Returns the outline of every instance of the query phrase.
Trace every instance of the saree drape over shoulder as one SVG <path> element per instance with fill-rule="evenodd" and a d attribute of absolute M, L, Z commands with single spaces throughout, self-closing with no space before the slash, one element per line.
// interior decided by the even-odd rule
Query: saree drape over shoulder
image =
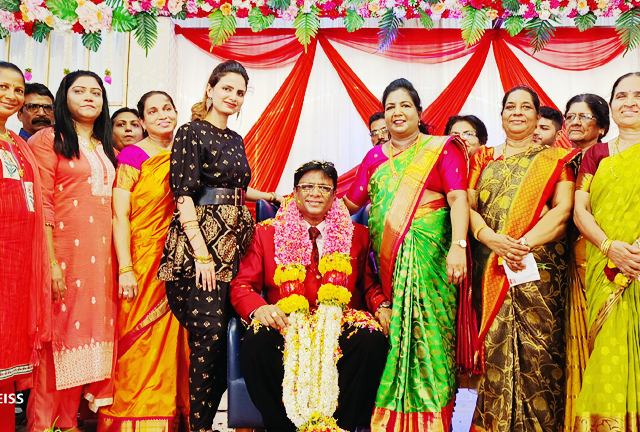
<path fill-rule="evenodd" d="M 557 432 L 562 429 L 565 402 L 564 383 L 564 298 L 567 289 L 568 247 L 564 238 L 532 249 L 540 274 L 541 280 L 510 287 L 502 266 L 498 264 L 498 256 L 482 243 L 477 242 L 473 250 L 473 286 L 483 289 L 474 289 L 474 299 L 481 308 L 480 340 L 484 340 L 484 355 L 486 372 L 481 380 L 471 431 Z M 494 231 L 520 239 L 540 220 L 542 212 L 547 210 L 557 182 L 574 180 L 573 170 L 567 165 L 578 152 L 558 148 L 540 147 L 511 157 L 494 160 L 492 148 L 482 148 L 474 157 L 470 165 L 469 188 L 477 191 L 477 211 Z"/>
<path fill-rule="evenodd" d="M 425 137 L 422 141 L 398 155 L 390 163 L 382 152 L 374 149 L 365 161 L 365 168 L 368 172 L 368 195 L 372 204 L 369 222 L 373 246 L 385 294 L 392 299 L 392 313 L 389 336 L 390 350 L 376 400 L 371 426 L 373 432 L 394 431 L 412 432 L 433 431 L 449 432 L 456 388 L 455 376 L 456 308 L 456 288 L 447 282 L 446 258 L 451 242 L 451 225 L 448 206 L 445 197 L 419 206 L 425 188 L 445 194 L 453 190 L 464 190 L 467 170 L 464 148 L 458 141 L 441 137 Z M 362 203 L 363 199 L 357 192 L 362 186 L 355 183 L 352 197 Z"/>
<path fill-rule="evenodd" d="M 132 302 L 122 299 L 118 305 L 118 356 L 115 371 L 113 404 L 100 410 L 98 430 L 102 432 L 130 431 L 143 432 L 169 432 L 177 430 L 180 423 L 180 414 L 188 415 L 188 350 L 186 333 L 169 309 L 164 282 L 156 278 L 168 227 L 175 207 L 169 181 L 169 152 L 150 157 L 139 147 L 132 146 L 125 149 L 118 157 L 119 163 L 115 187 L 131 192 L 130 226 L 131 230 L 131 255 L 135 274 L 138 284 L 138 295 Z"/>
<path fill-rule="evenodd" d="M 586 277 L 590 358 L 586 370 L 576 408 L 575 432 L 637 432 L 640 428 L 640 282 L 633 280 L 625 289 L 609 281 L 603 271 L 609 259 L 601 253 L 598 247 L 588 243 Z M 593 175 L 589 190 L 592 213 L 598 225 L 610 239 L 633 244 L 640 236 L 640 145 L 635 145 L 619 154 L 597 159 L 590 174 L 587 160 L 606 149 L 606 144 L 597 144 L 586 152 L 580 174 Z"/>

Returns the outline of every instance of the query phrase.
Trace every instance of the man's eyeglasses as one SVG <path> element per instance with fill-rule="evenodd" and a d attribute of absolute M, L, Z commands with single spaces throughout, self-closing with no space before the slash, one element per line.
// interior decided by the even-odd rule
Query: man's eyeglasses
<path fill-rule="evenodd" d="M 328 195 L 332 192 L 334 188 L 332 186 L 316 184 L 298 184 L 297 188 L 299 188 L 303 193 L 308 194 L 312 192 L 315 188 L 318 188 L 318 191 L 323 195 Z"/>
<path fill-rule="evenodd" d="M 477 136 L 476 132 L 472 131 L 465 131 L 461 133 L 457 132 L 451 132 L 451 135 L 463 137 L 461 138 L 465 139 L 469 139 L 473 138 Z"/>
<path fill-rule="evenodd" d="M 565 118 L 566 122 L 570 123 L 574 121 L 579 118 L 580 122 L 586 123 L 596 118 L 594 115 L 589 114 L 585 113 L 575 114 L 572 113 L 565 116 Z"/>
<path fill-rule="evenodd" d="M 30 104 L 24 104 L 23 107 L 26 111 L 32 114 L 36 114 L 41 108 L 43 110 L 45 114 L 49 114 L 53 113 L 53 105 L 51 104 L 34 104 L 28 103 Z"/>
<path fill-rule="evenodd" d="M 381 129 L 372 131 L 370 134 L 371 137 L 375 137 L 383 133 L 383 134 L 387 134 L 388 132 L 389 131 L 385 128 L 383 128 Z"/>

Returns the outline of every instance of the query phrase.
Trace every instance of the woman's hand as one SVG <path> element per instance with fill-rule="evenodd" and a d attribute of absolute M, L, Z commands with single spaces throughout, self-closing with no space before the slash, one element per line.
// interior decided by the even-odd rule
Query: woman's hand
<path fill-rule="evenodd" d="M 447 256 L 446 264 L 448 284 L 458 285 L 462 283 L 466 277 L 467 268 L 466 261 L 466 253 L 465 248 L 463 248 L 458 245 L 452 245 Z"/>
<path fill-rule="evenodd" d="M 377 319 L 382 326 L 385 337 L 388 337 L 389 331 L 390 321 L 392 312 L 392 308 L 382 307 L 376 311 L 375 315 Z"/>
<path fill-rule="evenodd" d="M 64 300 L 66 290 L 66 286 L 63 272 L 59 264 L 56 264 L 51 267 L 52 289 L 52 299 L 54 302 L 60 300 L 58 299 Z"/>
<path fill-rule="evenodd" d="M 206 264 L 201 264 L 196 261 L 195 263 L 196 273 L 196 286 L 201 288 L 205 291 L 211 292 L 215 289 L 216 285 L 216 276 L 214 264 L 213 262 Z M 200 280 L 202 281 L 200 284 Z"/>
<path fill-rule="evenodd" d="M 118 280 L 119 284 L 118 299 L 126 299 L 131 302 L 137 297 L 138 291 L 138 285 L 137 280 L 133 271 L 129 271 L 120 275 Z"/>
<path fill-rule="evenodd" d="M 637 244 L 637 242 L 631 245 L 621 241 L 613 241 L 608 252 L 608 257 L 622 273 L 632 278 L 637 279 L 640 272 L 640 249 Z"/>
<path fill-rule="evenodd" d="M 286 314 L 276 305 L 264 305 L 255 310 L 254 315 L 254 319 L 260 321 L 263 325 L 274 328 L 279 330 L 285 327 L 289 324 Z"/>
<path fill-rule="evenodd" d="M 510 269 L 515 272 L 521 271 L 525 269 L 525 266 L 521 262 L 530 251 L 530 247 L 520 244 L 519 241 L 507 235 L 494 233 L 487 239 L 486 245 L 495 253 L 505 261 Z"/>

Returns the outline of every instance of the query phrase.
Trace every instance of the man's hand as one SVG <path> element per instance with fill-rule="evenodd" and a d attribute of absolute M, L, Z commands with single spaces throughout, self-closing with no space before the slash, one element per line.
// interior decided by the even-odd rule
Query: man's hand
<path fill-rule="evenodd" d="M 285 327 L 289 324 L 286 314 L 278 307 L 275 305 L 264 305 L 255 310 L 253 317 L 264 325 L 279 330 Z"/>
<path fill-rule="evenodd" d="M 375 314 L 376 317 L 382 326 L 384 335 L 388 337 L 392 309 L 390 308 L 383 307 L 378 309 Z"/>

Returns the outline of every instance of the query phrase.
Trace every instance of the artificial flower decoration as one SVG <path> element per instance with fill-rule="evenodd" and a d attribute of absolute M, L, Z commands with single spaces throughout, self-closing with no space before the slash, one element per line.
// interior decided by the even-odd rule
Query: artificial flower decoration
<path fill-rule="evenodd" d="M 299 41 L 306 47 L 318 33 L 321 18 L 340 19 L 350 33 L 363 27 L 367 18 L 379 18 L 380 34 L 380 49 L 385 50 L 395 41 L 405 20 L 416 19 L 427 29 L 431 29 L 436 21 L 447 18 L 460 19 L 461 35 L 469 47 L 479 41 L 485 30 L 501 24 L 512 36 L 526 31 L 535 52 L 541 50 L 552 36 L 560 19 L 569 18 L 582 31 L 594 26 L 598 17 L 614 17 L 621 42 L 630 51 L 640 43 L 640 3 L 636 0 L 388 0 L 128 0 L 121 1 L 86 0 L 4 0 L 0 2 L 0 37 L 6 37 L 11 32 L 24 32 L 41 43 L 52 30 L 81 33 L 84 46 L 96 52 L 102 41 L 101 32 L 109 30 L 133 33 L 138 44 L 148 53 L 157 40 L 158 17 L 181 19 L 208 17 L 210 25 L 210 38 L 212 45 L 223 45 L 235 33 L 238 19 L 246 18 L 252 30 L 258 32 L 270 27 L 276 17 L 291 22 Z"/>
<path fill-rule="evenodd" d="M 604 269 L 604 272 L 607 278 L 610 282 L 614 282 L 617 285 L 621 287 L 626 287 L 630 284 L 631 280 L 628 276 L 624 275 L 616 265 L 609 259 Z"/>

